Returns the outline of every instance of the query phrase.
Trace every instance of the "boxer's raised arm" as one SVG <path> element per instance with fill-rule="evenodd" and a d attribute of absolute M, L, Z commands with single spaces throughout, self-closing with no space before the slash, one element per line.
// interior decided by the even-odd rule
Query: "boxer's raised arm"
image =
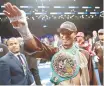
<path fill-rule="evenodd" d="M 39 44 L 36 44 L 40 42 L 36 42 L 36 41 L 33 37 L 33 36 L 30 31 L 28 27 L 28 24 L 26 18 L 26 13 L 22 10 L 20 10 L 17 6 L 13 5 L 12 4 L 8 2 L 9 3 L 4 4 L 5 8 L 5 10 L 3 11 L 5 15 L 9 18 L 11 25 L 12 23 L 13 28 L 14 28 L 20 33 L 23 38 L 25 43 L 28 47 L 29 48 L 31 49 L 29 50 L 41 50 L 41 47 L 37 45 Z"/>
<path fill-rule="evenodd" d="M 25 52 L 26 50 L 29 54 L 33 55 L 32 54 L 36 57 L 34 58 L 44 58 L 44 57 L 48 59 L 56 52 L 56 49 L 50 47 L 45 45 L 46 44 L 41 43 L 36 36 L 33 36 L 28 27 L 28 23 L 26 19 L 26 13 L 22 10 L 20 10 L 17 6 L 13 5 L 9 2 L 4 5 L 5 6 L 5 10 L 3 11 L 5 15 L 9 18 L 11 25 L 12 23 L 13 28 L 15 28 L 21 35 L 23 37 L 25 46 L 24 46 L 25 48 Z"/>

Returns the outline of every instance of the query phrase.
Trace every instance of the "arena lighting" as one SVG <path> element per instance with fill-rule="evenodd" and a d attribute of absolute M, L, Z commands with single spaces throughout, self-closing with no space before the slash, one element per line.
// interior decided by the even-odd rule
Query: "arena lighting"
<path fill-rule="evenodd" d="M 82 6 L 83 9 L 87 9 L 92 8 L 91 6 Z"/>
<path fill-rule="evenodd" d="M 26 13 L 26 15 L 31 15 L 31 13 Z"/>
<path fill-rule="evenodd" d="M 101 11 L 100 13 L 100 17 L 104 17 L 104 11 Z"/>
<path fill-rule="evenodd" d="M 98 12 L 90 12 L 90 14 L 101 14 Z"/>
<path fill-rule="evenodd" d="M 6 15 L 4 13 L 0 13 L 0 15 Z M 26 15 L 30 15 L 32 13 L 26 13 Z"/>
<path fill-rule="evenodd" d="M 84 14 L 84 12 L 78 12 L 78 14 Z"/>
<path fill-rule="evenodd" d="M 47 13 L 40 12 L 36 12 L 35 15 L 45 15 Z"/>
<path fill-rule="evenodd" d="M 50 14 L 55 15 L 55 14 L 60 15 L 64 13 L 61 12 L 50 12 Z"/>
<path fill-rule="evenodd" d="M 84 12 L 84 14 L 89 14 L 89 12 Z"/>
<path fill-rule="evenodd" d="M 86 13 L 88 11 L 86 8 Z"/>
<path fill-rule="evenodd" d="M 1 8 L 5 8 L 5 6 L 3 5 L 1 5 Z"/>
<path fill-rule="evenodd" d="M 68 6 L 68 8 L 80 8 L 77 6 Z"/>
<path fill-rule="evenodd" d="M 44 25 L 43 24 L 43 28 L 46 28 L 48 26 Z"/>
<path fill-rule="evenodd" d="M 0 15 L 6 15 L 4 13 L 0 13 Z"/>
<path fill-rule="evenodd" d="M 82 6 L 81 8 L 85 9 L 88 9 L 93 8 L 92 6 Z M 20 8 L 35 8 L 32 6 L 20 6 Z M 68 8 L 65 6 L 53 6 L 53 8 Z M 71 9 L 76 8 L 80 8 L 79 6 L 69 6 L 67 7 Z M 50 6 L 36 6 L 39 8 L 50 8 Z M 99 6 L 95 6 L 94 8 L 97 9 L 101 9 L 100 8 Z M 2 5 L 1 8 L 2 8 L 6 7 Z"/>
<path fill-rule="evenodd" d="M 65 8 L 65 6 L 54 6 L 54 8 Z"/>
<path fill-rule="evenodd" d="M 64 12 L 64 14 L 72 14 L 72 12 Z"/>
<path fill-rule="evenodd" d="M 68 15 L 69 14 L 75 14 L 75 12 L 65 12 L 63 13 Z"/>
<path fill-rule="evenodd" d="M 20 6 L 20 8 L 34 8 L 31 6 Z"/>
<path fill-rule="evenodd" d="M 53 6 L 53 8 L 71 8 L 69 9 L 80 8 L 87 9 L 91 8 L 100 9 L 100 7 L 98 6 L 93 7 L 91 6 L 81 6 L 83 7 L 75 6 L 67 6 L 69 7 L 63 6 Z M 35 8 L 32 6 L 20 6 L 20 8 L 28 8 L 26 9 L 31 8 Z M 50 6 L 37 6 L 37 8 L 50 8 Z M 1 5 L 1 8 L 5 8 L 5 6 L 3 5 Z"/>
<path fill-rule="evenodd" d="M 100 9 L 100 7 L 98 6 L 96 6 L 95 9 Z"/>
<path fill-rule="evenodd" d="M 38 6 L 38 8 L 49 8 L 49 6 Z"/>
<path fill-rule="evenodd" d="M 78 14 L 89 14 L 89 12 L 78 12 Z"/>

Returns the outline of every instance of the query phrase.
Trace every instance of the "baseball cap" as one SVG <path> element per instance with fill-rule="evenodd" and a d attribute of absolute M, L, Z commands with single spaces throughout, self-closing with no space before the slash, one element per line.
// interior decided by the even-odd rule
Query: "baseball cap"
<path fill-rule="evenodd" d="M 67 29 L 71 31 L 77 31 L 77 28 L 74 23 L 70 22 L 71 21 L 67 21 L 65 22 L 60 25 L 60 29 L 63 28 L 63 29 Z"/>
<path fill-rule="evenodd" d="M 99 28 L 98 33 L 104 33 L 104 29 L 100 29 Z"/>

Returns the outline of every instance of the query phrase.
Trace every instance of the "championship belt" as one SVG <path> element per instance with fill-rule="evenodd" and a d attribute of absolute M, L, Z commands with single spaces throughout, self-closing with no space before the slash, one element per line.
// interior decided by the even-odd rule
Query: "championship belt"
<path fill-rule="evenodd" d="M 75 56 L 77 55 L 73 55 L 69 52 L 67 51 L 62 50 L 64 51 L 61 51 L 55 54 L 53 57 L 51 61 L 52 72 L 52 76 L 51 80 L 54 84 L 58 84 L 63 81 L 66 80 L 72 79 L 74 77 L 79 73 L 79 66 L 76 61 Z"/>

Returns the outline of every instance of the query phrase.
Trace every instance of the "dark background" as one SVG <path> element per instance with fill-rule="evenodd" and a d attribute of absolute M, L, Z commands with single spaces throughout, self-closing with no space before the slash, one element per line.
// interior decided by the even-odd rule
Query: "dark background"
<path fill-rule="evenodd" d="M 50 3 L 49 0 L 41 2 L 41 0 L 0 0 L 0 5 L 2 5 L 7 2 L 10 2 L 18 6 L 19 7 L 21 5 L 25 5 L 34 6 L 32 7 L 36 8 L 36 6 L 42 6 L 40 5 L 50 6 L 50 9 L 49 7 L 48 12 L 54 11 L 58 9 L 52 9 L 51 6 L 59 6 L 57 5 L 64 6 L 74 6 L 72 5 L 77 6 L 100 6 L 100 11 L 104 10 L 103 9 L 103 0 L 75 0 L 77 1 L 71 0 L 50 0 Z M 57 20 L 51 19 L 52 20 L 43 21 L 38 19 L 34 20 L 30 19 L 28 20 L 29 26 L 29 27 L 32 33 L 39 37 L 44 35 L 47 34 L 52 34 L 56 33 L 57 28 L 59 28 L 59 27 L 62 22 L 66 21 L 68 20 L 66 19 L 61 20 L 55 19 Z M 82 31 L 86 33 L 87 34 L 92 34 L 90 33 L 94 30 L 97 30 L 101 28 L 103 28 L 103 18 L 101 17 L 97 17 L 99 18 L 83 19 L 70 19 L 67 21 L 71 21 L 74 22 L 78 29 L 78 31 Z M 4 37 L 19 36 L 20 36 L 18 32 L 14 29 L 13 28 L 9 22 L 9 20 L 4 18 L 6 17 L 1 15 L 2 21 L 0 21 L 0 36 Z M 66 11 L 66 13 L 68 9 L 60 9 L 61 12 Z M 3 10 L 3 8 L 0 8 L 0 12 L 4 11 Z M 82 9 L 79 9 L 79 11 L 82 11 Z M 45 25 L 48 27 L 43 27 Z M 43 9 L 46 10 L 48 9 Z M 41 8 L 40 10 L 42 10 Z M 29 16 L 31 16 L 30 14 Z"/>

